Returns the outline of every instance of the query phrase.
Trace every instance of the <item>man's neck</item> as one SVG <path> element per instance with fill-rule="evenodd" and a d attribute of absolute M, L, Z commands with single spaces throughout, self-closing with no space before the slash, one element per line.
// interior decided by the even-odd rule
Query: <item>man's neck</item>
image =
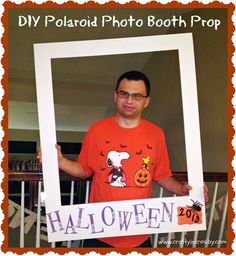
<path fill-rule="evenodd" d="M 134 128 L 138 126 L 141 121 L 141 116 L 137 118 L 127 118 L 123 117 L 118 114 L 117 113 L 116 120 L 117 122 L 120 127 L 125 128 Z"/>

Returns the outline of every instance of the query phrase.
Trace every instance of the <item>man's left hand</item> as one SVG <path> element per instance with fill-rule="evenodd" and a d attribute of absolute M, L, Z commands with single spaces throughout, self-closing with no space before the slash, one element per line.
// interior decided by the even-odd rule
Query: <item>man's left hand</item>
<path fill-rule="evenodd" d="M 187 195 L 192 188 L 193 187 L 187 184 L 184 184 L 182 188 L 182 193 L 185 195 Z M 208 194 L 208 188 L 206 183 L 204 181 L 204 198 L 205 202 L 208 202 L 209 199 Z"/>

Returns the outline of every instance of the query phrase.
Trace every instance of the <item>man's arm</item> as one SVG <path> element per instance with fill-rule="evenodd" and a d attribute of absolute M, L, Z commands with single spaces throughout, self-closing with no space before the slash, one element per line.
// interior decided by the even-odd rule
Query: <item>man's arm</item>
<path fill-rule="evenodd" d="M 184 184 L 178 181 L 173 177 L 172 176 L 168 176 L 158 181 L 159 185 L 165 189 L 166 190 L 170 192 L 181 196 L 186 195 L 187 195 L 192 188 L 190 185 Z"/>
<path fill-rule="evenodd" d="M 190 185 L 181 183 L 182 182 L 177 181 L 174 177 L 170 176 L 168 177 L 166 177 L 158 181 L 158 184 L 166 190 L 172 193 L 176 194 L 180 196 L 188 195 L 189 191 L 193 188 Z M 205 202 L 209 201 L 208 200 L 208 189 L 206 184 L 204 182 L 204 192 Z"/>
<path fill-rule="evenodd" d="M 76 161 L 71 160 L 65 157 L 64 156 L 61 151 L 61 147 L 58 145 L 56 145 L 57 152 L 58 158 L 59 169 L 60 169 L 70 175 L 79 178 L 85 178 L 85 174 L 83 169 L 81 165 Z M 38 151 L 37 158 L 38 160 L 42 161 L 42 153 L 40 147 Z"/>

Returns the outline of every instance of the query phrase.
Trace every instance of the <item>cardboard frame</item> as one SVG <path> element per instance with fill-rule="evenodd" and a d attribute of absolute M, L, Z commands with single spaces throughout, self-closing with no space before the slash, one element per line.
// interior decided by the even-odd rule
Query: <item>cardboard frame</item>
<path fill-rule="evenodd" d="M 46 43 L 34 44 L 35 69 L 37 98 L 42 156 L 44 186 L 46 194 L 46 212 L 48 235 L 48 242 L 103 237 L 171 232 L 206 230 L 205 204 L 204 202 L 202 161 L 196 77 L 192 33 L 177 34 L 137 37 L 109 39 L 81 41 Z M 188 179 L 188 183 L 193 187 L 188 196 L 178 197 L 156 198 L 141 200 L 134 200 L 65 206 L 61 206 L 57 152 L 54 146 L 57 142 L 56 135 L 52 77 L 51 60 L 56 58 L 84 57 L 146 52 L 165 51 L 178 50 L 179 58 L 184 125 Z"/>

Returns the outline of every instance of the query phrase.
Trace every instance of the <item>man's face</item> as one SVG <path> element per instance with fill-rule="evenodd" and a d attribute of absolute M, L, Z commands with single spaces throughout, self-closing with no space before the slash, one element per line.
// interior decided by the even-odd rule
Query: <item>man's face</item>
<path fill-rule="evenodd" d="M 146 97 L 147 94 L 145 85 L 144 81 L 140 80 L 136 81 L 135 80 L 131 80 L 123 79 L 120 83 L 117 92 L 114 93 L 114 100 L 117 108 L 118 114 L 125 118 L 140 118 L 143 111 L 148 105 L 150 101 L 150 97 Z M 128 94 L 133 94 L 133 97 L 132 95 Z"/>

